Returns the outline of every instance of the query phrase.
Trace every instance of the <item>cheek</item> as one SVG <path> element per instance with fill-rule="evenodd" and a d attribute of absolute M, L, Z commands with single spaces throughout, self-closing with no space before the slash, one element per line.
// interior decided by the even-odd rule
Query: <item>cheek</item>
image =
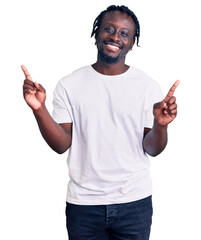
<path fill-rule="evenodd" d="M 101 42 L 100 38 L 96 38 L 96 42 L 97 48 L 100 48 L 101 44 Z"/>
<path fill-rule="evenodd" d="M 96 38 L 95 37 L 96 41 L 96 44 L 98 49 L 102 49 L 103 48 L 103 44 L 106 39 L 108 39 L 108 35 L 106 34 L 98 34 Z"/>
<path fill-rule="evenodd" d="M 127 51 L 131 49 L 132 47 L 132 42 L 127 40 L 125 41 L 123 41 L 123 45 L 125 50 Z"/>
<path fill-rule="evenodd" d="M 103 35 L 97 34 L 95 37 L 96 43 L 97 45 L 101 43 L 102 41 L 102 37 L 101 36 Z"/>
<path fill-rule="evenodd" d="M 134 43 L 132 39 L 128 40 L 130 41 L 127 41 L 126 45 L 128 49 L 131 49 L 133 47 Z"/>

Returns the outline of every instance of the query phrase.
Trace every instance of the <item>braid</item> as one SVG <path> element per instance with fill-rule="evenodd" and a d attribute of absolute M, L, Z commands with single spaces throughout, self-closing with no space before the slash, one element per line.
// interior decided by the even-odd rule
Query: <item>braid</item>
<path fill-rule="evenodd" d="M 119 6 L 111 5 L 105 10 L 100 13 L 95 20 L 93 24 L 93 29 L 91 35 L 92 38 L 94 34 L 95 34 L 100 26 L 101 22 L 102 19 L 105 14 L 111 11 L 117 10 L 128 14 L 128 15 L 132 17 L 135 23 L 135 29 L 134 40 L 137 39 L 137 46 L 138 46 L 140 34 L 140 25 L 138 20 L 136 16 L 128 7 L 124 6 L 125 5 Z"/>

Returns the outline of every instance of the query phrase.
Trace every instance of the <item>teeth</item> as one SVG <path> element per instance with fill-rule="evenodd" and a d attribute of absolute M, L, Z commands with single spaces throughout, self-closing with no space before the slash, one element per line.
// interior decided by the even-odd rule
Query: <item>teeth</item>
<path fill-rule="evenodd" d="M 119 49 L 119 47 L 112 45 L 108 44 L 109 47 L 113 49 Z"/>

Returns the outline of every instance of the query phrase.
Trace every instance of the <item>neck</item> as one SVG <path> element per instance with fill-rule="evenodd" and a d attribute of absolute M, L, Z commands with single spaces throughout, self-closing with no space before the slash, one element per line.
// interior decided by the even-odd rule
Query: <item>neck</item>
<path fill-rule="evenodd" d="M 129 67 L 130 66 L 126 65 L 124 61 L 122 63 L 121 61 L 115 64 L 108 64 L 103 62 L 98 59 L 97 62 L 92 65 L 93 68 L 98 72 L 105 75 L 118 75 L 123 73 L 127 71 Z"/>

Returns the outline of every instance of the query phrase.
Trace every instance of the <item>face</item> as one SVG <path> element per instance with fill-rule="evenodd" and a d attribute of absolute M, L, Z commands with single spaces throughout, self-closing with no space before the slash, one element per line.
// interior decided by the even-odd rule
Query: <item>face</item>
<path fill-rule="evenodd" d="M 111 11 L 107 13 L 106 13 L 102 20 L 99 28 L 98 31 L 95 36 L 98 50 L 99 58 L 103 61 L 107 63 L 112 64 L 122 61 L 125 61 L 126 54 L 127 54 L 134 44 L 135 24 L 131 16 L 130 16 L 126 13 L 124 13 L 120 11 Z"/>

